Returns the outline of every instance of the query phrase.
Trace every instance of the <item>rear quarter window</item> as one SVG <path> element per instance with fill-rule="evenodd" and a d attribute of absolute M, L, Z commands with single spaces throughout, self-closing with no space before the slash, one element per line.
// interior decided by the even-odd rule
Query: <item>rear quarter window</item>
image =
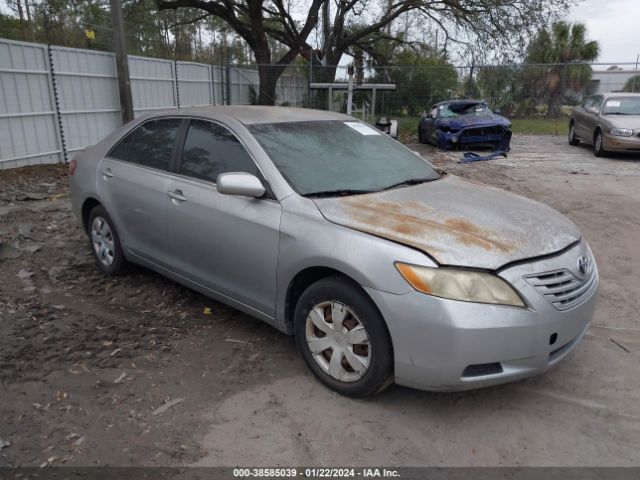
<path fill-rule="evenodd" d="M 138 127 L 113 148 L 108 156 L 112 158 L 162 170 L 169 170 L 171 158 L 181 119 L 176 118 L 153 120 L 146 122 Z"/>

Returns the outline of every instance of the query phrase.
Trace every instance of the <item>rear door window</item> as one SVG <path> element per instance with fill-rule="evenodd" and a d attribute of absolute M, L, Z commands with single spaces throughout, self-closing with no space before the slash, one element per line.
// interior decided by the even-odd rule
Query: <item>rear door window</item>
<path fill-rule="evenodd" d="M 588 97 L 582 102 L 582 106 L 584 109 L 588 109 L 593 106 L 594 101 L 595 97 L 591 96 L 589 97 Z"/>
<path fill-rule="evenodd" d="M 594 99 L 592 107 L 594 111 L 600 112 L 601 108 L 603 103 L 604 97 L 600 96 L 595 96 Z"/>
<path fill-rule="evenodd" d="M 253 160 L 234 134 L 223 126 L 209 121 L 199 120 L 191 120 L 186 137 L 180 164 L 180 173 L 186 176 L 209 181 L 216 183 L 218 174 L 232 172 L 246 172 L 260 177 L 259 171 Z"/>
<path fill-rule="evenodd" d="M 127 160 L 132 163 L 166 171 L 169 171 L 173 149 L 181 119 L 175 118 L 153 120 L 145 123 L 139 127 L 112 152 L 111 156 L 118 158 L 116 154 L 124 155 L 127 148 L 126 142 L 130 142 Z M 118 151 L 122 145 L 122 152 Z"/>

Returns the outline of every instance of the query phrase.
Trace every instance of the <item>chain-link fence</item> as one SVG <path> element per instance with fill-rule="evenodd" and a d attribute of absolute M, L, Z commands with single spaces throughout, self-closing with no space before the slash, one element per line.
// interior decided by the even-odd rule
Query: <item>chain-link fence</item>
<path fill-rule="evenodd" d="M 354 115 L 369 121 L 383 115 L 399 119 L 402 131 L 413 133 L 419 117 L 437 102 L 458 98 L 485 100 L 493 111 L 509 118 L 514 122 L 514 131 L 521 133 L 565 133 L 568 126 L 567 120 L 572 108 L 591 95 L 612 92 L 640 92 L 640 70 L 636 63 L 602 64 L 572 64 L 527 64 L 500 66 L 456 66 L 445 64 L 427 67 L 405 66 L 393 66 L 355 69 L 353 80 L 356 85 L 353 97 L 352 110 Z M 311 86 L 317 84 L 318 88 L 310 88 L 305 106 L 345 112 L 347 108 L 347 91 L 343 85 L 331 87 L 327 84 L 348 82 L 347 66 L 329 67 L 319 66 L 311 69 L 306 67 Z M 385 87 L 376 89 L 376 85 Z"/>
<path fill-rule="evenodd" d="M 415 135 L 420 116 L 437 102 L 457 98 L 472 98 L 486 101 L 492 110 L 512 119 L 514 133 L 565 133 L 568 127 L 567 119 L 572 107 L 591 94 L 610 92 L 640 92 L 640 72 L 636 64 L 565 64 L 490 66 L 455 66 L 442 62 L 432 66 L 391 66 L 354 69 L 352 78 L 354 86 L 351 114 L 373 124 L 380 115 L 398 119 L 400 136 Z M 111 53 L 6 40 L 0 39 L 0 168 L 68 160 L 69 156 L 104 137 L 120 125 L 120 116 L 114 57 Z M 260 93 L 260 69 L 255 65 L 214 65 L 135 56 L 129 56 L 129 62 L 135 115 L 165 108 L 205 105 L 258 104 Z M 277 105 L 347 111 L 349 74 L 346 66 L 316 66 L 294 63 L 283 70 L 272 90 L 265 97 Z M 267 66 L 280 72 L 282 67 Z"/>
<path fill-rule="evenodd" d="M 512 121 L 515 133 L 567 134 L 570 110 L 590 95 L 613 92 L 640 92 L 640 67 L 635 63 L 601 64 L 531 64 L 476 66 L 456 66 L 442 63 L 432 66 L 391 66 L 354 69 L 353 75 L 354 89 L 352 104 L 352 115 L 373 123 L 379 116 L 386 116 L 399 120 L 401 136 L 415 134 L 419 117 L 439 102 L 451 99 L 467 98 L 485 101 L 494 112 L 507 117 Z M 283 81 L 276 92 L 275 105 L 298 106 L 343 112 L 347 111 L 349 74 L 347 66 L 314 66 L 295 64 L 288 67 L 285 76 L 296 79 L 296 102 L 289 102 Z M 244 71 L 254 70 L 256 83 L 251 87 L 256 93 L 259 88 L 257 65 L 243 66 Z"/>

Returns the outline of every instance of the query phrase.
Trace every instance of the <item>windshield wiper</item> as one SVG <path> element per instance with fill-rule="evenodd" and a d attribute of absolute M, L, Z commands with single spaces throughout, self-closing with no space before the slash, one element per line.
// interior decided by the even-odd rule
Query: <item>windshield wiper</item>
<path fill-rule="evenodd" d="M 376 192 L 373 190 L 345 189 L 337 189 L 335 190 L 320 191 L 308 193 L 303 195 L 305 197 L 330 197 L 345 196 L 363 194 Z"/>
<path fill-rule="evenodd" d="M 633 115 L 632 113 L 618 112 L 606 112 L 605 115 Z"/>
<path fill-rule="evenodd" d="M 388 190 L 403 186 L 408 186 L 415 185 L 435 180 L 434 178 L 412 178 L 414 179 L 409 179 L 396 183 L 384 188 L 384 189 L 381 190 Z"/>

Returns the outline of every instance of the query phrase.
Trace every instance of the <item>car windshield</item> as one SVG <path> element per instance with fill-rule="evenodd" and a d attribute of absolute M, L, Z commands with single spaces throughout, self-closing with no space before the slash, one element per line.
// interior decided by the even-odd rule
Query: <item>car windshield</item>
<path fill-rule="evenodd" d="M 486 115 L 492 113 L 487 104 L 483 102 L 463 102 L 459 103 L 443 104 L 438 107 L 440 117 L 444 118 L 448 118 L 473 115 L 477 116 Z"/>
<path fill-rule="evenodd" d="M 401 144 L 380 131 L 361 122 L 355 121 L 311 121 L 249 125 L 251 132 L 292 187 L 302 195 L 343 195 L 372 192 L 394 187 L 438 179 L 441 175 L 424 160 Z"/>
<path fill-rule="evenodd" d="M 607 98 L 604 104 L 602 112 L 605 115 L 640 115 L 640 96 L 629 96 L 625 97 L 621 96 L 622 97 L 615 97 Z"/>

